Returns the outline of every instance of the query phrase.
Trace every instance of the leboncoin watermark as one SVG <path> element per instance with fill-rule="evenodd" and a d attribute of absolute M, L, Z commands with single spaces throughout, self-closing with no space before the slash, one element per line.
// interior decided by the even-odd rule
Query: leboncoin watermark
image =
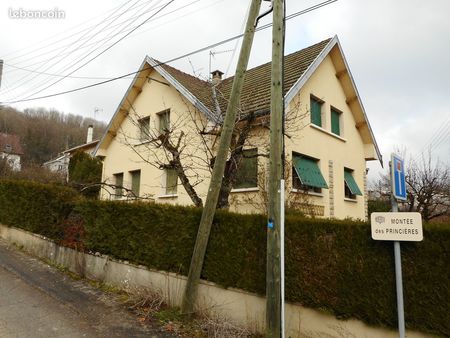
<path fill-rule="evenodd" d="M 56 6 L 54 9 L 46 10 L 32 10 L 20 8 L 18 9 L 8 8 L 8 14 L 9 18 L 16 19 L 65 19 L 65 11 L 58 9 Z"/>

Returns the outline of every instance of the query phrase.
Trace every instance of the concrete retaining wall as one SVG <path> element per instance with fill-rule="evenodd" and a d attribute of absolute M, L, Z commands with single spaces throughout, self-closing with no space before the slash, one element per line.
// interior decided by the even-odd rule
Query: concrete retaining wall
<path fill-rule="evenodd" d="M 106 255 L 81 253 L 71 249 L 59 246 L 44 237 L 15 228 L 0 225 L 0 236 L 10 242 L 21 246 L 32 254 L 52 261 L 66 267 L 72 271 L 87 278 L 124 288 L 143 287 L 161 293 L 169 304 L 176 306 L 180 306 L 186 278 L 176 274 L 152 270 L 142 266 L 138 266 L 125 262 L 112 259 Z M 357 320 L 351 320 L 341 321 L 332 316 L 294 304 L 287 303 L 286 308 L 286 337 L 356 337 L 379 338 L 399 337 L 397 332 L 369 326 Z M 205 311 L 222 315 L 238 324 L 259 332 L 264 332 L 265 312 L 265 298 L 238 289 L 226 289 L 210 282 L 202 281 L 199 288 L 199 296 L 198 307 Z M 431 337 L 418 332 L 407 331 L 408 338 Z"/>

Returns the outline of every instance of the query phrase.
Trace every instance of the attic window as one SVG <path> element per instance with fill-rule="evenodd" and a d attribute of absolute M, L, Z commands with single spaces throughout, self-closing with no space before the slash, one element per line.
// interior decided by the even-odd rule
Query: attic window
<path fill-rule="evenodd" d="M 331 132 L 336 135 L 341 136 L 342 134 L 342 125 L 341 120 L 342 116 L 342 112 L 333 107 L 331 107 Z"/>
<path fill-rule="evenodd" d="M 322 127 L 322 109 L 323 101 L 322 101 L 315 97 L 311 95 L 310 100 L 310 107 L 311 123 L 320 127 Z"/>
<path fill-rule="evenodd" d="M 159 113 L 157 113 L 158 119 L 158 130 L 160 134 L 164 134 L 170 131 L 170 110 L 166 110 Z"/>
<path fill-rule="evenodd" d="M 139 128 L 139 139 L 142 143 L 143 142 L 149 139 L 150 125 L 150 117 L 146 117 L 138 120 Z"/>

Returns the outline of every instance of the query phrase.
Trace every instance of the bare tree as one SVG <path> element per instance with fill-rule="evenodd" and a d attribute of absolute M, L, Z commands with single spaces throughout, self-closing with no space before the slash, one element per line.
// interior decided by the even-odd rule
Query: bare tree
<path fill-rule="evenodd" d="M 407 185 L 407 200 L 403 205 L 403 210 L 420 212 L 423 219 L 427 221 L 440 216 L 450 214 L 450 167 L 436 159 L 434 159 L 431 152 L 421 155 L 420 159 L 415 159 L 410 156 L 407 161 L 405 180 Z M 372 185 L 372 189 L 379 194 L 378 200 L 386 200 L 387 194 L 390 190 L 390 177 L 388 173 L 381 174 L 379 180 Z M 406 152 L 402 150 L 403 156 L 401 157 L 406 158 Z"/>
<path fill-rule="evenodd" d="M 194 205 L 201 207 L 204 203 L 196 188 L 201 183 L 210 177 L 215 159 L 215 149 L 221 133 L 221 112 L 220 105 L 216 104 L 216 122 L 207 119 L 202 113 L 185 102 L 185 111 L 181 112 L 170 111 L 170 123 L 164 129 L 158 128 L 158 121 L 151 121 L 149 117 L 137 111 L 130 101 L 131 110 L 127 118 L 138 132 L 132 136 L 120 127 L 121 141 L 134 151 L 143 162 L 159 169 L 174 169 L 181 184 L 191 199 Z M 268 157 L 269 110 L 244 114 L 241 107 L 236 121 L 217 207 L 222 208 L 228 208 L 230 193 L 236 182 L 239 168 L 244 158 L 249 157 Z M 300 104 L 296 103 L 286 114 L 286 124 L 285 137 L 294 139 L 298 135 L 297 131 L 304 127 L 301 120 L 308 114 L 300 112 Z M 258 154 L 249 155 L 245 154 L 244 149 L 259 148 Z M 214 89 L 213 96 L 218 104 L 217 96 L 224 100 L 223 95 Z"/>
<path fill-rule="evenodd" d="M 428 221 L 439 216 L 450 214 L 450 170 L 449 166 L 444 164 L 438 160 L 433 160 L 431 152 L 426 155 L 423 155 L 419 161 L 411 160 L 406 172 L 406 182 L 408 186 L 408 191 L 407 202 L 409 211 L 416 211 L 420 212 L 424 220 Z"/>

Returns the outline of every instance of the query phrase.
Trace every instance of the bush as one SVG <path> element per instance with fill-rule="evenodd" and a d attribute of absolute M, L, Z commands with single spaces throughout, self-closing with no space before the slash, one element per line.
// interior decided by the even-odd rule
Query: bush
<path fill-rule="evenodd" d="M 0 180 L 0 223 L 17 227 L 55 239 L 62 237 L 62 225 L 65 220 L 73 209 L 74 203 L 80 199 L 80 195 L 74 190 L 70 188 L 56 185 L 43 184 L 34 182 L 20 181 Z"/>
<path fill-rule="evenodd" d="M 101 182 L 102 168 L 102 162 L 97 158 L 95 158 L 82 151 L 78 151 L 71 157 L 68 168 L 69 174 L 69 182 L 75 187 L 83 193 L 83 195 L 89 198 L 97 198 L 100 190 L 100 185 L 97 185 Z"/>
<path fill-rule="evenodd" d="M 61 238 L 61 232 L 67 234 L 63 244 L 96 252 L 161 270 L 187 274 L 202 210 L 197 208 L 145 203 L 131 203 L 112 201 L 78 200 L 73 191 L 57 187 L 23 183 L 0 182 L 0 222 L 21 227 L 36 232 Z M 392 242 L 372 241 L 369 223 L 346 220 L 340 221 L 305 218 L 298 215 L 286 215 L 286 299 L 290 301 L 329 312 L 340 318 L 358 318 L 370 324 L 395 327 L 397 323 L 393 246 Z M 446 336 L 450 335 L 449 313 L 450 285 L 450 225 L 424 224 L 424 241 L 416 243 L 401 243 L 406 323 L 409 328 L 433 332 Z M 218 210 L 215 217 L 202 273 L 202 278 L 227 287 L 234 287 L 264 295 L 265 291 L 266 249 L 266 217 L 262 215 L 242 215 Z M 67 222 L 60 222 L 67 218 L 74 205 L 73 212 Z"/>

